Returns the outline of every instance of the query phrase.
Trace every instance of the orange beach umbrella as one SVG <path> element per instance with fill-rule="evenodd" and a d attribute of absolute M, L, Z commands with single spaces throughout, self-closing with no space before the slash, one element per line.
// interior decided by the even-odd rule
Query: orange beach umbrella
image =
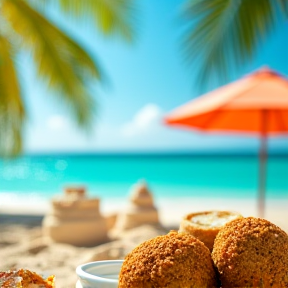
<path fill-rule="evenodd" d="M 262 68 L 253 73 L 246 76 L 237 81 L 230 83 L 187 103 L 176 109 L 166 116 L 164 120 L 166 124 L 191 128 L 197 128 L 206 131 L 227 131 L 254 134 L 260 136 L 261 140 L 261 146 L 259 154 L 260 161 L 258 203 L 258 211 L 260 217 L 264 217 L 265 201 L 266 172 L 267 144 L 267 137 L 281 134 L 288 133 L 288 79 L 267 68 Z"/>

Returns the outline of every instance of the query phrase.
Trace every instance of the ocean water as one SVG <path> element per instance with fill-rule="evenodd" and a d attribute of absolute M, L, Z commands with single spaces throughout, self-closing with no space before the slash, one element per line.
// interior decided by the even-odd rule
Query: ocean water
<path fill-rule="evenodd" d="M 43 155 L 25 156 L 14 159 L 0 161 L 0 204 L 10 203 L 14 201 L 25 201 L 47 200 L 62 192 L 63 188 L 70 185 L 85 185 L 89 196 L 97 196 L 103 199 L 126 197 L 130 192 L 132 185 L 142 180 L 146 181 L 155 198 L 192 197 L 229 198 L 257 198 L 259 163 L 257 155 L 171 155 L 143 154 L 139 155 L 127 154 L 100 154 L 96 155 Z M 275 155 L 268 158 L 266 193 L 267 198 L 279 199 L 288 197 L 288 156 Z"/>

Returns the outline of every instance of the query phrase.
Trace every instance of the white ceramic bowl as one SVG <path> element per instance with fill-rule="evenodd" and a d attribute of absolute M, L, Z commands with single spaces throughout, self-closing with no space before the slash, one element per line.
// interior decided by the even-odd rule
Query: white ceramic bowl
<path fill-rule="evenodd" d="M 81 265 L 76 268 L 76 273 L 79 278 L 79 282 L 77 283 L 77 287 L 90 288 L 118 288 L 118 276 L 122 266 L 123 260 L 108 260 L 106 261 L 100 261 L 92 262 Z"/>

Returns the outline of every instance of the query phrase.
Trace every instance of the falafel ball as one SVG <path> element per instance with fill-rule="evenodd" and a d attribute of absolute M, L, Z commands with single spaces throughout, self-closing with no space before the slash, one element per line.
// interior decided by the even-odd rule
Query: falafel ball
<path fill-rule="evenodd" d="M 212 256 L 213 261 L 218 270 L 222 288 L 241 287 L 288 287 L 288 237 L 286 233 L 277 226 L 267 220 L 252 217 L 240 218 L 227 223 L 220 231 L 215 238 Z"/>
<path fill-rule="evenodd" d="M 172 288 L 212 288 L 217 287 L 216 273 L 215 272 L 209 249 L 199 240 L 189 234 L 179 233 L 172 231 L 166 235 L 159 236 L 144 242 L 135 248 L 125 257 L 119 276 L 119 288 L 157 288 L 161 287 Z"/>

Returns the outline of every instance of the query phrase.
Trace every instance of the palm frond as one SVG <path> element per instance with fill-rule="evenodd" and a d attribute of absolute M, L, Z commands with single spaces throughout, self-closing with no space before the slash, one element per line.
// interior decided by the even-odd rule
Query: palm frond
<path fill-rule="evenodd" d="M 102 74 L 98 64 L 73 40 L 55 26 L 50 23 L 46 18 L 36 11 L 23 0 L 3 0 L 1 11 L 17 33 L 22 37 L 24 46 L 31 50 L 34 58 L 38 74 L 48 81 L 49 87 L 54 89 L 55 94 L 65 101 L 79 125 L 88 128 L 93 119 L 94 108 L 94 103 L 93 98 L 86 87 L 87 81 L 92 80 L 102 80 Z"/>
<path fill-rule="evenodd" d="M 285 0 L 278 0 L 279 2 L 281 12 L 285 15 L 286 18 L 288 18 L 288 2 Z"/>
<path fill-rule="evenodd" d="M 119 34 L 127 40 L 130 41 L 134 40 L 136 34 L 135 31 L 138 20 L 138 10 L 136 6 L 136 0 L 86 0 L 82 1 L 76 0 L 41 0 L 43 1 L 35 0 L 31 0 L 34 5 L 43 6 L 54 4 L 55 5 L 59 5 L 63 12 L 78 18 L 91 18 L 93 22 L 97 25 L 99 29 L 104 35 Z"/>
<path fill-rule="evenodd" d="M 10 42 L 2 35 L 0 35 L 0 156 L 13 156 L 19 154 L 22 149 L 22 129 L 25 116 L 25 110 L 22 101 L 20 87 L 17 78 L 17 74 L 15 69 L 13 60 L 14 58 L 14 50 Z"/>
<path fill-rule="evenodd" d="M 205 82 L 212 76 L 216 76 L 221 83 L 229 80 L 229 74 L 233 74 L 237 69 L 250 60 L 259 46 L 276 26 L 277 22 L 284 20 L 279 11 L 283 11 L 278 1 L 264 0 L 194 0 L 189 0 L 186 4 L 183 15 L 188 24 L 187 33 L 184 39 L 184 52 L 188 63 L 193 63 L 193 67 L 198 67 L 198 83 L 205 86 Z"/>

